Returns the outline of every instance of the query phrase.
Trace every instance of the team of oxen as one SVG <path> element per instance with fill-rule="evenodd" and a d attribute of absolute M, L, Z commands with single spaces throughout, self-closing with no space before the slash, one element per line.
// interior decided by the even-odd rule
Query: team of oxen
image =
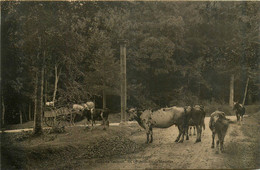
<path fill-rule="evenodd" d="M 109 126 L 108 115 L 109 117 L 109 110 L 107 108 L 101 109 L 99 109 L 95 108 L 95 104 L 92 102 L 87 102 L 85 103 L 80 105 L 78 104 L 73 104 L 72 108 L 76 111 L 79 111 L 84 118 L 87 119 L 87 122 L 91 122 L 92 128 L 95 121 L 102 121 L 102 125 L 104 125 L 104 130 L 106 126 Z"/>
<path fill-rule="evenodd" d="M 104 129 L 109 126 L 108 116 L 109 114 L 109 109 L 105 108 L 106 109 L 101 109 L 95 108 L 95 106 L 94 102 L 90 101 L 85 103 L 79 104 L 72 104 L 69 108 L 63 107 L 65 111 L 63 112 L 69 112 L 71 116 L 71 124 L 75 125 L 74 123 L 76 115 L 80 115 L 81 116 L 87 121 L 85 124 L 86 128 L 87 127 L 89 127 L 89 123 L 91 123 L 91 128 L 93 128 L 93 126 L 95 123 L 95 121 L 102 121 L 102 125 L 104 125 Z M 54 103 L 52 102 L 46 102 L 46 106 L 53 107 L 54 107 Z M 61 109 L 60 107 L 59 109 Z M 88 123 L 88 126 L 87 125 Z"/>
<path fill-rule="evenodd" d="M 171 125 L 175 125 L 178 127 L 179 133 L 175 141 L 176 142 L 183 143 L 185 136 L 187 141 L 189 138 L 188 130 L 190 127 L 190 136 L 191 134 L 192 126 L 194 129 L 194 135 L 195 133 L 195 128 L 197 131 L 197 137 L 195 143 L 201 142 L 201 137 L 202 129 L 206 130 L 205 129 L 205 125 L 204 121 L 206 114 L 203 106 L 199 105 L 194 106 L 180 107 L 173 106 L 173 107 L 162 108 L 158 110 L 146 109 L 148 110 L 143 110 L 132 108 L 128 110 L 129 116 L 129 121 L 136 120 L 141 127 L 146 131 L 147 138 L 146 143 L 153 143 L 153 128 L 167 128 L 173 126 Z M 223 145 L 225 136 L 229 125 L 232 121 L 226 118 L 225 113 L 221 111 L 217 110 L 211 114 L 209 125 L 209 127 L 212 132 L 212 148 L 216 147 L 215 146 L 215 136 L 217 135 L 218 140 L 216 141 L 217 149 L 223 152 Z M 233 111 L 234 110 L 236 111 L 237 121 L 243 120 L 243 115 L 245 114 L 245 110 L 244 106 L 238 103 L 234 103 Z"/>

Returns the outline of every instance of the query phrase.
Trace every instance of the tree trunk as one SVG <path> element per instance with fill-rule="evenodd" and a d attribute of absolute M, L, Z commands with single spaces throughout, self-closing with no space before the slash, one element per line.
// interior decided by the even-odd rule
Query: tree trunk
<path fill-rule="evenodd" d="M 45 107 L 47 100 L 48 102 L 47 97 L 47 72 L 46 74 L 47 70 L 45 68 L 44 71 L 45 77 L 44 75 L 45 79 L 44 92 L 44 105 Z"/>
<path fill-rule="evenodd" d="M 106 94 L 104 89 L 103 91 L 103 109 L 107 108 L 106 107 Z"/>
<path fill-rule="evenodd" d="M 31 120 L 31 101 L 29 104 L 28 114 L 29 118 L 28 118 L 30 122 Z"/>
<path fill-rule="evenodd" d="M 53 103 L 54 104 L 55 104 L 55 100 L 56 96 L 57 88 L 58 83 L 61 70 L 60 68 L 59 72 L 58 74 L 58 69 L 56 64 L 55 66 L 55 82 L 54 87 L 53 100 L 52 99 Z"/>
<path fill-rule="evenodd" d="M 127 100 L 127 88 L 126 71 L 126 41 L 122 40 L 120 46 L 120 57 L 121 73 L 121 123 L 127 122 L 126 121 L 126 116 Z"/>
<path fill-rule="evenodd" d="M 34 93 L 34 114 L 33 118 L 35 119 L 35 116 L 37 112 L 37 92 L 38 78 L 38 73 L 36 72 L 35 82 Z"/>
<path fill-rule="evenodd" d="M 94 102 L 93 100 L 95 108 L 96 108 L 96 96 L 94 94 Z"/>
<path fill-rule="evenodd" d="M 247 92 L 249 81 L 249 76 L 247 79 L 244 95 L 242 105 L 246 104 L 245 103 L 245 99 L 246 99 Z"/>
<path fill-rule="evenodd" d="M 23 111 L 19 110 L 20 120 L 20 124 L 24 123 L 23 122 L 23 118 L 21 117 L 23 117 L 22 112 Z"/>
<path fill-rule="evenodd" d="M 34 134 L 37 135 L 42 133 L 42 124 L 41 126 L 42 121 L 43 105 L 43 90 L 44 72 L 44 68 L 41 66 L 38 71 L 38 75 L 39 79 L 37 83 L 37 107 L 34 119 Z"/>
<path fill-rule="evenodd" d="M 5 124 L 5 110 L 4 99 L 2 95 L 2 103 L 1 101 L 2 105 L 2 123 L 1 121 L 2 125 L 1 127 L 3 127 Z"/>
<path fill-rule="evenodd" d="M 231 75 L 230 84 L 230 91 L 229 104 L 232 108 L 233 107 L 234 101 L 234 74 Z"/>
<path fill-rule="evenodd" d="M 25 120 L 23 121 L 27 122 L 28 120 L 28 114 L 26 109 L 26 105 L 25 104 L 23 108 L 24 118 Z M 27 113 L 27 114 L 26 115 L 26 113 Z"/>

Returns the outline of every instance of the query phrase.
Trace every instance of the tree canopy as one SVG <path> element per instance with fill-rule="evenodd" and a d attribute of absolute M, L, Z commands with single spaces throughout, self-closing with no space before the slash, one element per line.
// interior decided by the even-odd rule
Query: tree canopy
<path fill-rule="evenodd" d="M 189 105 L 213 100 L 222 103 L 228 103 L 230 74 L 235 74 L 235 100 L 242 101 L 246 80 L 250 77 L 247 103 L 259 101 L 259 49 L 260 41 L 259 36 L 260 2 L 213 2 L 1 2 L 1 36 L 1 46 L 2 52 L 1 61 L 1 92 L 10 116 L 14 114 L 21 104 L 33 102 L 35 77 L 39 65 L 45 68 L 45 80 L 48 84 L 45 88 L 47 100 L 51 100 L 55 83 L 55 68 L 60 72 L 59 79 L 57 86 L 57 100 L 62 106 L 71 103 L 82 103 L 96 96 L 102 96 L 102 91 L 106 91 L 108 95 L 119 95 L 119 84 L 120 76 L 119 61 L 120 57 L 118 39 L 128 39 L 127 54 L 128 105 L 140 107 L 162 107 L 172 105 Z"/>

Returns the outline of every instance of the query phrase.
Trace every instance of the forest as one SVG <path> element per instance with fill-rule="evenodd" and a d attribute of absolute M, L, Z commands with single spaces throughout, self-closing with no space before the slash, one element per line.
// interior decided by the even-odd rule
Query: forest
<path fill-rule="evenodd" d="M 117 40 L 123 39 L 127 40 L 127 106 L 132 107 L 151 108 L 177 105 L 181 106 L 197 104 L 206 104 L 215 103 L 232 105 L 234 100 L 247 105 L 259 102 L 260 74 L 259 58 L 260 54 L 259 24 L 260 18 L 260 2 L 218 2 L 214 1 L 202 2 L 79 2 L 1 2 L 1 99 L 2 125 L 7 124 L 18 123 L 20 115 L 26 120 L 32 120 L 36 113 L 40 115 L 44 107 L 43 103 L 53 101 L 57 107 L 62 106 L 70 107 L 74 103 L 83 103 L 90 100 L 95 100 L 97 107 L 107 107 L 116 112 L 120 112 L 120 45 Z"/>

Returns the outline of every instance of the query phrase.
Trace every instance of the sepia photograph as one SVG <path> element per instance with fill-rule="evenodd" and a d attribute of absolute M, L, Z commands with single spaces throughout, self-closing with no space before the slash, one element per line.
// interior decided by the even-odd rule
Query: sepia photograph
<path fill-rule="evenodd" d="M 0 170 L 44 170 L 73 169 L 77 170 L 92 169 L 246 169 L 260 169 L 260 2 L 256 1 L 121 1 L 78 1 L 74 0 L 64 1 L 23 1 L 1 1 L 1 42 L 0 63 L 1 111 L 0 135 L 1 153 Z"/>

